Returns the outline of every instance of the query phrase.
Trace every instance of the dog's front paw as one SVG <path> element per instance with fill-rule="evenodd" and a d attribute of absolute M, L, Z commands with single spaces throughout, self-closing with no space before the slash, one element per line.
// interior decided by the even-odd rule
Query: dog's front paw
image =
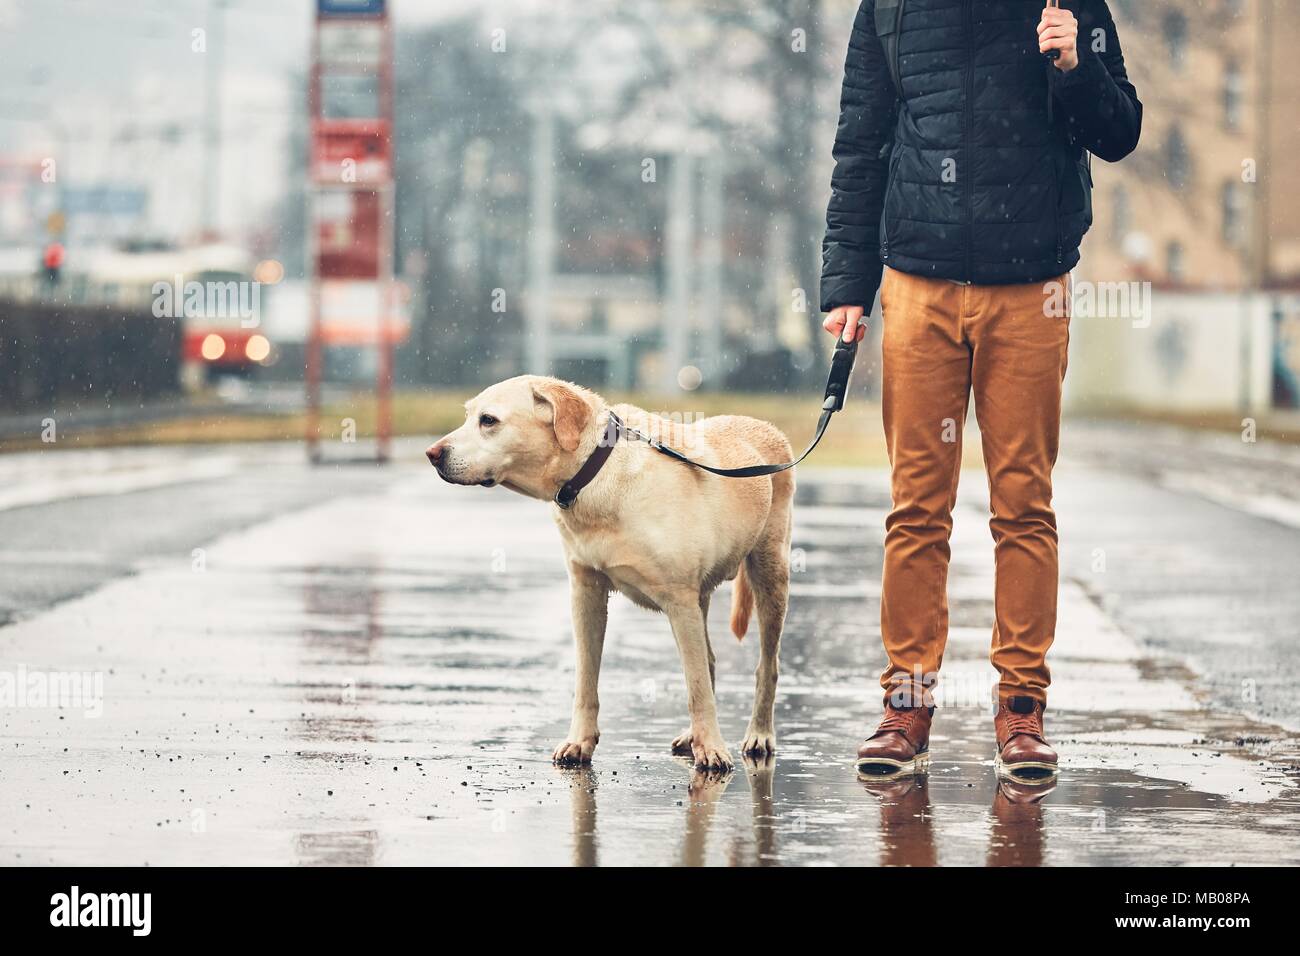
<path fill-rule="evenodd" d="M 741 744 L 741 750 L 744 755 L 759 756 L 776 753 L 776 738 L 774 730 L 758 727 L 751 723 Z"/>
<path fill-rule="evenodd" d="M 576 765 L 590 763 L 595 748 L 599 738 L 593 735 L 572 740 L 567 740 L 556 747 L 553 753 L 553 762 L 562 765 Z"/>
<path fill-rule="evenodd" d="M 716 738 L 712 741 L 695 736 L 692 741 L 692 755 L 697 769 L 706 770 L 731 770 L 734 766 L 734 762 L 725 745 L 720 738 Z"/>
<path fill-rule="evenodd" d="M 674 755 L 685 756 L 689 756 L 693 755 L 693 733 L 689 728 L 675 738 L 674 738 L 670 745 L 671 751 Z"/>

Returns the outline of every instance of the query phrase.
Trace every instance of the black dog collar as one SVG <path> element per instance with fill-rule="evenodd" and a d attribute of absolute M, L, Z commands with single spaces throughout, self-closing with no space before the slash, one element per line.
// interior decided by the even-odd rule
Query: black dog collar
<path fill-rule="evenodd" d="M 577 473 L 562 486 L 554 499 L 556 504 L 563 509 L 569 509 L 580 491 L 588 485 L 597 475 L 609 457 L 618 441 L 625 432 L 625 425 L 611 410 L 608 414 L 608 420 L 604 434 L 589 457 Z"/>

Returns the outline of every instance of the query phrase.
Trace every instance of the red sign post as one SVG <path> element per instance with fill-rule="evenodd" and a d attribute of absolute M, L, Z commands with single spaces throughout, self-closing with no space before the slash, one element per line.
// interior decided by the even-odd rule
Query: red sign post
<path fill-rule="evenodd" d="M 311 128 L 308 260 L 311 266 L 311 318 L 306 367 L 308 416 L 306 441 L 312 460 L 320 460 L 320 415 L 324 349 L 326 345 L 372 345 L 378 350 L 377 397 L 377 458 L 385 462 L 389 457 L 394 342 L 403 329 L 395 314 L 399 306 L 393 266 L 393 174 L 392 141 L 393 93 L 391 29 L 385 0 L 318 0 L 313 40 L 309 103 Z"/>

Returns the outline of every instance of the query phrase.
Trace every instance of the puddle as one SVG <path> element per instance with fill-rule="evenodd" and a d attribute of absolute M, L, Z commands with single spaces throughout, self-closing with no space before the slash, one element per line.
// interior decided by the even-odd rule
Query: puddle
<path fill-rule="evenodd" d="M 506 494 L 464 494 L 400 470 L 373 496 L 342 499 L 252 527 L 210 545 L 203 575 L 156 566 L 0 631 L 5 658 L 28 666 L 107 673 L 104 717 L 92 721 L 54 710 L 0 710 L 5 759 L 0 777 L 0 862 L 107 864 L 167 863 L 717 865 L 1173 865 L 1195 862 L 1300 864 L 1300 846 L 1288 837 L 1300 818 L 1295 744 L 1277 729 L 1202 708 L 1181 667 L 1152 662 L 1076 583 L 1064 582 L 1048 731 L 1062 753 L 1063 772 L 1043 787 L 998 784 L 993 772 L 992 722 L 985 706 L 959 698 L 936 715 L 932 770 L 926 778 L 860 781 L 850 759 L 877 716 L 879 526 L 851 510 L 856 499 L 881 507 L 883 477 L 857 491 L 805 482 L 810 508 L 792 543 L 810 557 L 795 585 L 782 653 L 775 759 L 704 777 L 666 751 L 686 723 L 683 679 L 667 622 L 616 597 L 611 604 L 601 687 L 601 742 L 591 769 L 556 770 L 548 756 L 567 728 L 573 669 L 567 585 L 556 534 L 546 509 Z M 983 514 L 971 507 L 960 514 L 952 581 L 954 627 L 944 670 L 952 686 L 987 687 L 990 565 Z M 758 642 L 730 639 L 723 596 L 712 607 L 722 727 L 734 746 L 748 717 Z"/>

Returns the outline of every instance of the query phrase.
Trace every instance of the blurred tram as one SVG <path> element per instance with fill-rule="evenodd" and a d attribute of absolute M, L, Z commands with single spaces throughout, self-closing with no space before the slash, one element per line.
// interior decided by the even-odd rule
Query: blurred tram
<path fill-rule="evenodd" d="M 261 328 L 263 288 L 255 279 L 256 264 L 252 256 L 234 245 L 212 244 L 179 249 L 107 250 L 90 256 L 85 270 L 86 298 L 149 311 L 158 317 L 174 317 L 183 323 L 182 364 L 187 385 L 195 386 L 223 375 L 247 376 L 271 356 L 271 344 Z"/>
<path fill-rule="evenodd" d="M 182 375 L 186 387 L 197 387 L 221 377 L 248 377 L 259 367 L 275 361 L 272 345 L 262 325 L 268 286 L 281 280 L 280 264 L 270 260 L 259 264 L 244 249 L 223 243 L 182 248 L 143 244 L 125 248 L 70 250 L 54 287 L 45 275 L 39 247 L 0 249 L 0 297 L 21 301 L 51 300 L 76 305 L 104 304 L 175 319 L 182 323 Z"/>

